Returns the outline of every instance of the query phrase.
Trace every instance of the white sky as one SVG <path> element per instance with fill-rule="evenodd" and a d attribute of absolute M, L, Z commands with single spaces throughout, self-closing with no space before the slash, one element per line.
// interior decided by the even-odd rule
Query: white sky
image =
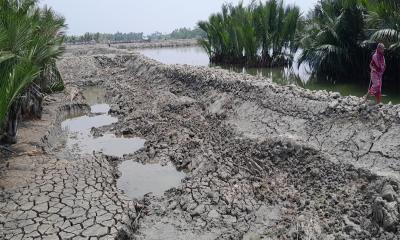
<path fill-rule="evenodd" d="M 144 34 L 149 34 L 157 31 L 168 33 L 177 28 L 184 27 L 194 27 L 199 20 L 206 20 L 210 14 L 219 12 L 222 4 L 226 2 L 231 2 L 236 4 L 241 0 L 40 0 L 40 5 L 47 5 L 51 7 L 58 13 L 66 17 L 68 26 L 68 34 L 82 34 L 86 32 L 101 32 L 105 33 L 126 32 L 144 32 Z M 286 0 L 285 3 L 294 3 L 301 7 L 303 12 L 307 12 L 318 0 Z M 251 0 L 244 0 L 245 5 Z"/>

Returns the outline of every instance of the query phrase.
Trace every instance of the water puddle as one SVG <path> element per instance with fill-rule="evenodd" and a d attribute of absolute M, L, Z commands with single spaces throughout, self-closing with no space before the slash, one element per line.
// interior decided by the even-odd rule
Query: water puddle
<path fill-rule="evenodd" d="M 92 129 L 110 125 L 119 121 L 118 119 L 108 114 L 110 107 L 109 105 L 105 103 L 105 90 L 98 88 L 90 88 L 82 92 L 86 100 L 91 106 L 91 114 L 71 118 L 66 120 L 61 123 L 62 128 L 68 133 L 67 148 L 73 150 L 77 150 L 81 153 L 90 154 L 94 151 L 101 152 L 106 155 L 121 157 L 126 154 L 130 154 L 134 153 L 144 146 L 145 140 L 140 138 L 131 138 L 117 137 L 113 134 L 106 134 L 94 137 L 91 131 Z"/>
<path fill-rule="evenodd" d="M 107 104 L 95 104 L 97 105 L 92 105 L 91 108 L 91 113 L 104 114 L 109 112 L 110 108 L 111 107 Z"/>
<path fill-rule="evenodd" d="M 122 157 L 127 154 L 132 154 L 144 147 L 145 140 L 140 138 L 131 138 L 117 137 L 113 134 L 109 133 L 96 133 L 96 128 L 107 126 L 112 124 L 118 122 L 118 118 L 109 115 L 110 106 L 106 103 L 105 90 L 98 88 L 89 88 L 82 93 L 91 107 L 91 113 L 79 116 L 73 116 L 61 123 L 62 129 L 67 133 L 66 148 L 70 151 L 80 154 L 91 154 L 95 151 L 111 156 Z M 177 171 L 175 167 L 170 165 L 164 166 L 157 164 L 149 164 L 145 165 L 131 161 L 125 161 L 118 167 L 122 174 L 117 183 L 118 187 L 124 191 L 130 198 L 139 198 L 147 193 L 151 192 L 155 195 L 160 195 L 170 188 L 180 185 L 185 174 Z"/>
<path fill-rule="evenodd" d="M 177 171 L 175 167 L 170 165 L 164 166 L 159 165 L 161 164 L 148 164 L 144 165 L 133 161 L 125 161 L 120 165 L 119 169 L 122 173 L 121 177 L 118 179 L 117 184 L 118 188 L 122 189 L 129 197 L 134 198 L 139 198 L 146 194 L 150 192 L 154 195 L 160 196 L 167 190 L 173 187 L 179 186 L 181 184 L 181 180 L 185 177 L 185 173 Z"/>
<path fill-rule="evenodd" d="M 69 132 L 81 133 L 88 132 L 90 133 L 91 128 L 94 127 L 96 128 L 113 124 L 114 123 L 118 122 L 118 119 L 109 115 L 104 114 L 102 115 L 92 116 L 88 116 L 86 115 L 74 118 L 68 119 L 64 121 L 63 121 L 61 125 L 63 129 L 67 130 Z"/>

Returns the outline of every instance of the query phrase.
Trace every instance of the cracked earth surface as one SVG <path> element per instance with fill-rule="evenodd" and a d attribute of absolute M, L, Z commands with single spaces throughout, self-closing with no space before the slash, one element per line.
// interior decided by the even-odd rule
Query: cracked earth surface
<path fill-rule="evenodd" d="M 43 141 L 45 151 L 34 156 L 12 157 L 1 178 L 7 180 L 16 175 L 11 168 L 22 171 L 23 165 L 36 166 L 26 178 L 27 184 L 12 184 L 7 181 L 3 184 L 0 225 L 5 239 L 57 237 L 61 239 L 99 238 L 140 239 L 399 239 L 400 229 L 399 141 L 400 110 L 399 106 L 362 104 L 360 99 L 322 91 L 312 92 L 292 86 L 278 86 L 265 79 L 260 79 L 246 75 L 230 73 L 224 70 L 185 66 L 168 66 L 122 50 L 90 47 L 70 50 L 58 64 L 69 88 L 84 89 L 92 85 L 106 89 L 111 108 L 110 113 L 120 119 L 116 124 L 95 129 L 99 132 L 112 132 L 118 135 L 141 137 L 147 140 L 143 149 L 119 159 L 104 156 L 100 154 L 86 155 L 64 154 L 56 121 L 54 128 Z M 162 196 L 145 195 L 143 199 L 131 201 L 115 187 L 116 167 L 120 161 L 172 163 L 187 174 L 181 185 L 168 191 Z M 70 113 L 77 110 L 63 106 L 56 111 Z M 48 105 L 62 106 L 62 100 Z M 101 53 L 109 55 L 92 55 Z"/>
<path fill-rule="evenodd" d="M 60 157 L 63 150 L 59 150 L 52 153 L 44 150 L 36 151 L 22 151 L 30 148 L 17 149 L 17 155 L 9 156 L 7 166 L 3 166 L 0 184 L 2 188 L 0 205 L 1 213 L 0 223 L 1 233 L 0 238 L 9 239 L 113 239 L 135 213 L 129 209 L 134 209 L 132 201 L 128 199 L 115 187 L 114 170 L 105 158 L 100 156 Z M 50 109 L 58 113 L 53 115 L 63 118 L 82 108 L 78 106 L 64 106 L 57 109 Z M 50 138 L 57 133 L 56 127 L 45 136 Z M 48 124 L 52 121 L 45 115 L 43 122 Z M 41 148 L 49 148 L 42 140 Z M 26 126 L 39 125 L 34 122 Z M 60 94 L 57 98 L 64 98 Z"/>

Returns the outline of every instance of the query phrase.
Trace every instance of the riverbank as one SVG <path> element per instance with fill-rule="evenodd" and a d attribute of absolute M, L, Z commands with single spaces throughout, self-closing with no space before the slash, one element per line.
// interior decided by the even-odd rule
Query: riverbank
<path fill-rule="evenodd" d="M 284 238 L 345 239 L 396 239 L 398 233 L 399 179 L 399 150 L 398 133 L 400 123 L 399 106 L 363 104 L 358 97 L 342 97 L 336 93 L 305 90 L 295 86 L 278 86 L 267 79 L 215 69 L 177 65 L 165 65 L 138 54 L 111 48 L 102 54 L 103 48 L 71 48 L 58 63 L 68 89 L 74 88 L 83 89 L 87 86 L 97 86 L 106 90 L 111 108 L 110 113 L 120 120 L 115 124 L 97 129 L 96 133 L 111 132 L 118 136 L 127 135 L 147 139 L 144 149 L 118 159 L 118 161 L 136 161 L 144 163 L 172 163 L 187 174 L 181 185 L 168 191 L 163 196 L 145 195 L 142 215 L 137 220 L 134 214 L 128 214 L 138 225 L 130 235 L 133 239 L 252 239 L 263 238 L 280 239 Z M 96 154 L 84 159 L 61 159 L 66 165 L 96 161 L 105 157 Z M 115 179 L 110 163 L 101 161 L 102 166 L 107 168 L 105 179 Z M 83 175 L 76 175 L 74 179 L 92 178 L 95 173 L 84 171 L 86 164 L 80 168 Z M 37 191 L 34 186 L 20 195 L 25 196 L 37 196 L 30 193 Z M 104 194 L 88 202 L 104 201 Z M 115 189 L 115 184 L 110 184 L 100 190 Z M 126 199 L 118 190 L 114 190 L 119 199 Z M 10 217 L 6 216 L 4 221 L 13 223 Z M 19 205 L 10 214 L 21 210 Z M 127 212 L 131 208 L 123 208 L 123 213 Z M 52 154 L 57 148 L 45 153 Z M 72 198 L 79 196 L 80 189 Z"/>
<path fill-rule="evenodd" d="M 339 82 L 328 82 L 311 77 L 310 71 L 307 67 L 307 65 L 302 64 L 298 67 L 298 60 L 300 56 L 301 50 L 294 55 L 294 61 L 292 65 L 278 68 L 253 68 L 241 67 L 233 65 L 216 65 L 210 64 L 210 61 L 206 51 L 199 46 L 193 46 L 189 47 L 159 48 L 134 49 L 138 52 L 150 58 L 166 64 L 184 64 L 196 66 L 202 66 L 219 67 L 233 72 L 242 73 L 246 73 L 255 76 L 260 76 L 271 79 L 275 83 L 281 85 L 287 85 L 294 84 L 303 88 L 311 90 L 325 90 L 335 92 L 340 92 L 342 96 L 356 96 L 361 97 L 365 95 L 368 88 L 369 79 L 365 79 L 365 83 L 359 82 L 355 82 L 351 79 L 343 83 Z M 390 104 L 400 104 L 400 95 L 393 89 L 384 84 L 383 85 L 383 103 Z"/>
<path fill-rule="evenodd" d="M 198 40 L 194 39 L 179 39 L 175 40 L 160 40 L 147 42 L 125 43 L 114 43 L 109 48 L 108 44 L 89 44 L 83 45 L 79 44 L 75 45 L 68 45 L 66 46 L 68 50 L 64 56 L 73 55 L 78 55 L 83 52 L 90 54 L 100 54 L 115 53 L 120 52 L 126 50 L 145 49 L 150 48 L 168 48 L 183 47 L 198 46 Z"/>
<path fill-rule="evenodd" d="M 198 46 L 198 40 L 196 39 L 175 39 L 173 40 L 159 40 L 148 42 L 135 43 L 115 44 L 114 47 L 121 49 L 133 50 L 133 49 L 154 48 L 162 48 L 181 47 Z"/>

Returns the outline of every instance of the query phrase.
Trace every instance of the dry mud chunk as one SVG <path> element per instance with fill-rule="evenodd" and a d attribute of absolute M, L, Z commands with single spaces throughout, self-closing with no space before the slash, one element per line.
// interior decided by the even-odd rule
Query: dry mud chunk
<path fill-rule="evenodd" d="M 396 192 L 394 190 L 392 185 L 390 184 L 385 184 L 382 190 L 382 198 L 387 201 L 390 202 L 391 202 L 395 201 L 397 193 L 396 195 Z"/>
<path fill-rule="evenodd" d="M 395 231 L 399 222 L 399 214 L 398 203 L 396 202 L 389 202 L 385 201 L 382 197 L 379 197 L 375 199 L 373 207 L 373 219 L 378 225 L 382 227 L 386 230 L 389 231 Z"/>

